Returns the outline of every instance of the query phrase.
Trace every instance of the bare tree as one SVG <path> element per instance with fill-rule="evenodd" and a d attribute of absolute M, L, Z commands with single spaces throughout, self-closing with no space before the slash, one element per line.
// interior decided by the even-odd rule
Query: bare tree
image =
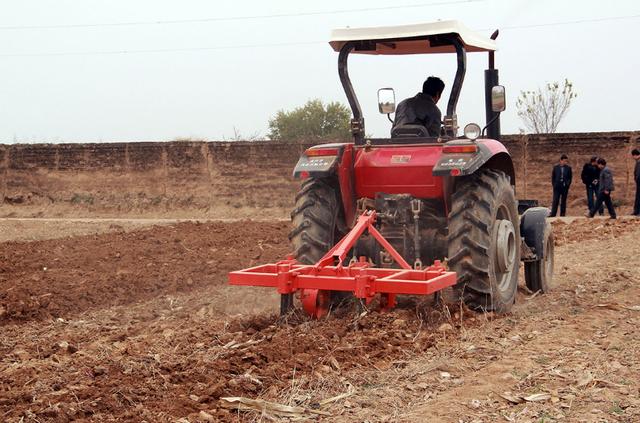
<path fill-rule="evenodd" d="M 223 141 L 263 141 L 266 139 L 259 132 L 255 132 L 250 134 L 243 134 L 237 127 L 233 126 L 233 130 L 234 134 L 230 137 L 223 136 Z"/>
<path fill-rule="evenodd" d="M 547 83 L 544 89 L 538 88 L 538 91 L 522 91 L 519 96 L 516 103 L 517 111 L 518 115 L 522 120 L 528 131 L 534 133 L 555 133 L 560 122 L 566 114 L 570 106 L 572 101 L 577 95 L 573 90 L 573 85 L 567 78 L 562 85 L 557 82 Z"/>

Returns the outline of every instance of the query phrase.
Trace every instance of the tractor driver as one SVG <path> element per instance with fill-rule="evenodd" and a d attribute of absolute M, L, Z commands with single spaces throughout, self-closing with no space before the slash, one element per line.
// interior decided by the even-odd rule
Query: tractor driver
<path fill-rule="evenodd" d="M 445 86 L 444 82 L 439 77 L 430 76 L 423 84 L 422 92 L 413 97 L 404 100 L 398 104 L 394 121 L 393 128 L 403 125 L 420 125 L 425 127 L 430 137 L 438 137 L 441 133 L 441 112 L 436 105 L 440 98 Z"/>

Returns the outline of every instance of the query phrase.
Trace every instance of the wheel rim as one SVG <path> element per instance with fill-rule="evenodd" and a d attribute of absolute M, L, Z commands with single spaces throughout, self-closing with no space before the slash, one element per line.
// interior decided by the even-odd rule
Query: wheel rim
<path fill-rule="evenodd" d="M 495 247 L 494 262 L 493 270 L 496 278 L 497 288 L 501 291 L 507 291 L 510 286 L 514 269 L 514 264 L 516 261 L 516 251 L 517 249 L 515 227 L 509 218 L 509 214 L 507 209 L 503 207 L 498 212 L 497 219 L 494 224 L 493 239 Z"/>

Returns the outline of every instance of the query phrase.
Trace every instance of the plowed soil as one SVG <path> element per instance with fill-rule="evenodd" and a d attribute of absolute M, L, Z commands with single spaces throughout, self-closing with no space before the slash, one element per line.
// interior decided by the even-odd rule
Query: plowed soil
<path fill-rule="evenodd" d="M 183 223 L 125 232 L 114 227 L 115 232 L 35 241 L 13 241 L 0 243 L 0 421 L 168 421 L 257 421 L 291 419 L 331 421 L 485 421 L 640 421 L 640 293 L 639 282 L 640 220 L 577 220 L 570 223 L 554 222 L 556 241 L 556 274 L 551 294 L 534 294 L 521 285 L 514 311 L 508 315 L 476 314 L 457 304 L 433 305 L 433 298 L 405 299 L 391 314 L 369 310 L 357 315 L 348 308 L 317 322 L 296 314 L 281 318 L 277 317 L 278 296 L 272 290 L 226 286 L 226 272 L 284 257 L 289 250 L 286 222 Z M 285 410 L 263 404 L 263 410 L 239 411 L 226 397 L 259 399 L 296 407 Z"/>

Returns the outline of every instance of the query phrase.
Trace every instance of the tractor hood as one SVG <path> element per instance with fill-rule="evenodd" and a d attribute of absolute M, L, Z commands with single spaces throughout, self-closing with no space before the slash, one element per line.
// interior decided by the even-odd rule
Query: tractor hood
<path fill-rule="evenodd" d="M 454 20 L 430 23 L 398 26 L 363 28 L 352 28 L 336 29 L 332 31 L 330 45 L 335 51 L 339 51 L 348 42 L 362 42 L 361 48 L 356 48 L 352 53 L 383 55 L 425 54 L 438 53 L 456 53 L 455 47 L 449 43 L 440 43 L 438 36 L 456 34 L 467 52 L 485 52 L 497 50 L 495 41 L 466 27 L 459 22 Z"/>

